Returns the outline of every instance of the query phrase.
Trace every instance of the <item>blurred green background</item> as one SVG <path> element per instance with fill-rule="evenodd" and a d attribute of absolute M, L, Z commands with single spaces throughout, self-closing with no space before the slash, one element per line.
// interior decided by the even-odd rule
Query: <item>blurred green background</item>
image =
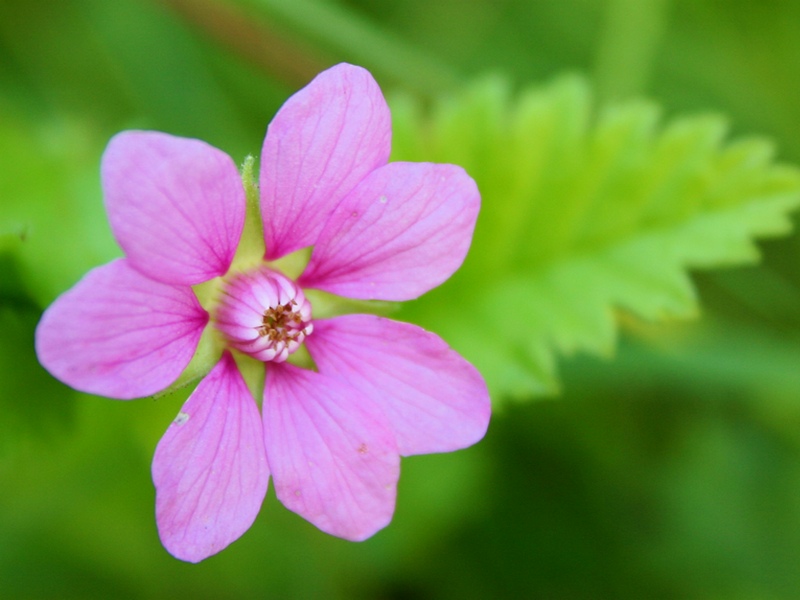
<path fill-rule="evenodd" d="M 539 90 L 563 118 L 552 139 L 565 140 L 582 111 L 566 106 L 588 96 L 595 112 L 646 97 L 668 123 L 708 110 L 726 117 L 730 139 L 757 135 L 772 141 L 780 163 L 800 164 L 800 2 L 725 0 L 346 0 L 1 0 L 0 15 L 0 598 L 518 598 L 791 599 L 800 597 L 800 255 L 797 235 L 762 242 L 763 260 L 727 249 L 685 261 L 690 266 L 731 268 L 699 270 L 677 287 L 678 301 L 654 282 L 646 308 L 607 297 L 616 310 L 548 334 L 547 322 L 558 320 L 534 300 L 548 245 L 547 229 L 561 218 L 561 191 L 588 180 L 578 166 L 540 193 L 552 203 L 521 238 L 504 239 L 509 223 L 528 210 L 524 194 L 502 187 L 528 168 L 517 154 L 544 144 L 537 135 L 506 145 L 519 129 L 483 117 L 508 105 L 488 98 Z M 371 69 L 395 107 L 396 157 L 419 160 L 463 154 L 484 193 L 484 214 L 463 274 L 395 315 L 434 329 L 481 367 L 492 388 L 496 411 L 485 441 L 461 453 L 404 459 L 395 521 L 372 539 L 358 545 L 329 537 L 281 507 L 271 492 L 254 527 L 230 548 L 198 565 L 183 564 L 165 553 L 157 539 L 149 467 L 154 446 L 182 403 L 180 395 L 124 403 L 75 393 L 51 378 L 36 362 L 31 336 L 42 310 L 87 270 L 118 255 L 102 209 L 98 166 L 107 139 L 121 129 L 146 128 L 205 139 L 239 161 L 260 149 L 266 125 L 285 99 L 320 70 L 344 59 Z M 731 176 L 728 193 L 763 207 L 774 195 L 781 207 L 760 209 L 759 218 L 734 213 L 746 235 L 789 233 L 778 218 L 798 196 L 793 171 L 777 173 L 768 157 L 757 160 L 758 184 Z M 516 330 L 542 334 L 541 353 L 518 360 Z M 522 285 L 517 302 L 509 300 L 502 273 L 513 273 Z M 630 153 L 634 172 L 651 168 L 658 155 Z M 594 289 L 589 280 L 572 284 L 586 304 Z M 482 287 L 492 302 L 472 302 Z M 700 319 L 678 320 L 694 312 L 699 298 Z M 668 199 L 691 195 L 679 185 Z"/>

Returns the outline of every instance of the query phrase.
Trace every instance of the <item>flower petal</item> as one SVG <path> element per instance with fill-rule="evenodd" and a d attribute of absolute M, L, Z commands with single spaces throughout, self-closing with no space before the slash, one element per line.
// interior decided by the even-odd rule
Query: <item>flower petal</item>
<path fill-rule="evenodd" d="M 371 315 L 348 315 L 315 322 L 315 331 L 305 342 L 320 372 L 343 379 L 366 396 L 374 399 L 384 411 L 395 434 L 401 455 L 452 451 L 472 445 L 484 437 L 490 419 L 491 405 L 485 382 L 477 370 L 436 335 L 413 325 Z"/>
<path fill-rule="evenodd" d="M 399 458 L 395 441 L 383 415 L 373 403 L 339 380 L 284 363 L 270 366 L 267 373 L 264 401 L 262 407 L 268 460 L 273 475 L 276 494 L 283 504 L 329 534 L 355 541 L 366 539 L 389 523 L 393 514 L 399 470 Z"/>
<path fill-rule="evenodd" d="M 480 204 L 480 197 L 475 183 L 460 167 L 443 164 L 395 162 L 374 171 L 341 202 L 327 222 L 314 249 L 310 262 L 300 281 L 302 286 L 319 288 L 329 292 L 353 298 L 401 301 L 415 298 L 448 279 L 463 262 L 470 244 Z"/>
<path fill-rule="evenodd" d="M 252 525 L 259 511 L 268 487 L 269 473 L 263 441 L 263 432 L 258 409 L 231 355 L 227 351 L 208 376 L 200 382 L 158 444 L 152 466 L 152 475 L 156 490 L 156 515 L 160 538 L 166 549 L 177 558 L 191 562 L 197 562 L 220 551 L 237 539 Z"/>
<path fill-rule="evenodd" d="M 40 362 L 57 378 L 80 391 L 120 399 L 128 399 L 151 395 L 165 388 L 177 378 L 191 360 L 209 318 L 189 287 L 166 285 L 147 278 L 131 267 L 127 260 L 121 259 L 89 271 L 74 287 L 63 294 L 44 312 L 36 331 L 36 349 Z"/>
<path fill-rule="evenodd" d="M 296 250 L 314 244 L 327 218 L 341 199 L 372 170 L 387 163 L 391 147 L 391 116 L 380 89 L 368 70 L 348 64 L 339 64 L 319 74 L 315 79 L 286 102 L 269 125 L 262 150 L 260 181 L 262 215 L 268 259 L 272 260 Z"/>
<path fill-rule="evenodd" d="M 115 237 L 134 267 L 149 276 L 164 283 L 194 285 L 224 274 L 232 261 L 243 227 L 245 212 L 244 191 L 236 166 L 228 155 L 202 141 L 177 137 L 162 133 L 131 131 L 118 134 L 110 142 L 103 156 L 101 171 L 107 212 Z"/>

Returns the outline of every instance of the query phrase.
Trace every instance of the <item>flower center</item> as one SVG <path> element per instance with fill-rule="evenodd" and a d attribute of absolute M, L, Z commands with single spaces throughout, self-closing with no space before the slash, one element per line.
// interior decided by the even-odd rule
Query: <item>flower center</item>
<path fill-rule="evenodd" d="M 292 281 L 281 274 L 266 267 L 238 274 L 226 281 L 222 289 L 221 301 L 215 315 L 215 324 L 225 337 L 230 346 L 261 361 L 283 362 L 298 349 L 304 340 L 313 330 L 311 319 L 311 306 L 300 288 Z"/>

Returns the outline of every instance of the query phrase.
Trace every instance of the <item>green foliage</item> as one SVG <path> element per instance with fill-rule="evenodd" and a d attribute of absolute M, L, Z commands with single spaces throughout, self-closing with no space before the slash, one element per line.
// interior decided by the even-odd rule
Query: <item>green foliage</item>
<path fill-rule="evenodd" d="M 4 598 L 584 598 L 795 599 L 800 588 L 800 409 L 800 235 L 764 244 L 764 265 L 687 275 L 687 268 L 751 262 L 755 234 L 783 231 L 781 202 L 792 202 L 795 175 L 772 165 L 764 143 L 728 144 L 718 119 L 661 124 L 658 109 L 641 103 L 599 111 L 609 97 L 652 96 L 673 116 L 711 107 L 727 115 L 735 132 L 764 132 L 778 143 L 783 158 L 800 163 L 800 1 L 724 2 L 716 0 L 522 0 L 455 2 L 360 0 L 58 0 L 0 1 L 0 451 L 0 595 Z M 501 395 L 553 391 L 557 357 L 566 387 L 562 400 L 511 406 L 496 414 L 486 439 L 466 452 L 404 459 L 396 516 L 389 528 L 359 545 L 328 537 L 280 506 L 272 491 L 252 530 L 224 552 L 198 565 L 185 565 L 165 553 L 156 534 L 149 467 L 154 447 L 189 391 L 131 403 L 88 397 L 54 381 L 35 361 L 32 334 L 42 308 L 90 268 L 118 254 L 102 208 L 98 164 L 104 145 L 120 129 L 147 128 L 200 138 L 228 152 L 237 162 L 259 150 L 265 127 L 285 98 L 324 67 L 342 59 L 368 67 L 382 85 L 430 98 L 482 73 L 500 71 L 522 86 L 574 68 L 593 77 L 593 101 L 581 80 L 565 79 L 545 89 L 514 93 L 500 80 L 485 82 L 425 113 L 409 99 L 393 102 L 396 157 L 462 162 L 480 182 L 485 202 L 472 253 L 454 280 L 409 306 L 399 316 L 423 323 L 466 352 Z M 613 363 L 593 358 L 612 349 L 622 310 L 660 322 L 621 337 Z M 699 324 L 662 321 L 696 311 L 698 295 L 706 314 Z"/>
<path fill-rule="evenodd" d="M 4 460 L 32 439 L 46 439 L 58 431 L 67 430 L 72 421 L 75 392 L 69 388 L 50 377 L 39 363 L 34 352 L 33 334 L 40 312 L 21 291 L 22 287 L 17 270 L 8 255 L 0 254 L 0 329 L 3 333 L 0 337 L 0 412 L 4 416 L 0 421 L 0 474 L 3 470 Z"/>
<path fill-rule="evenodd" d="M 526 89 L 513 98 L 503 80 L 489 79 L 435 105 L 428 115 L 406 97 L 393 103 L 395 131 L 394 160 L 426 160 L 461 164 L 476 180 L 483 195 L 483 206 L 470 255 L 461 271 L 449 283 L 408 307 L 404 315 L 441 333 L 484 372 L 495 395 L 526 396 L 557 392 L 556 355 L 583 351 L 609 356 L 615 346 L 618 316 L 621 310 L 652 322 L 695 315 L 699 304 L 687 270 L 753 263 L 759 257 L 753 238 L 786 234 L 791 227 L 787 215 L 800 201 L 800 172 L 774 162 L 771 144 L 758 138 L 727 142 L 725 121 L 713 115 L 678 119 L 661 124 L 657 107 L 639 101 L 596 111 L 585 81 L 569 76 L 542 88 Z"/>
<path fill-rule="evenodd" d="M 99 154 L 92 146 L 92 139 L 87 131 L 76 124 L 53 121 L 37 126 L 17 113 L 0 105 L 0 152 L 4 157 L 8 175 L 0 181 L 0 195 L 3 199 L 3 209 L 0 213 L 0 257 L 5 256 L 10 260 L 0 262 L 0 274 L 7 279 L 6 265 L 18 265 L 21 286 L 17 293 L 29 295 L 41 309 L 51 302 L 57 294 L 71 286 L 90 268 L 119 254 L 108 227 L 101 200 L 98 179 Z"/>

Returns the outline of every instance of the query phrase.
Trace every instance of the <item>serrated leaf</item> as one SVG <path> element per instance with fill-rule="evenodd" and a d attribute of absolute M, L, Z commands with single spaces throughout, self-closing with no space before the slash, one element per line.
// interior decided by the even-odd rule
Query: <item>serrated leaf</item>
<path fill-rule="evenodd" d="M 427 114 L 405 97 L 394 102 L 395 159 L 460 163 L 476 180 L 484 201 L 470 254 L 463 268 L 445 285 L 406 307 L 403 315 L 439 332 L 483 371 L 495 396 L 545 395 L 557 391 L 556 355 L 584 351 L 608 356 L 615 349 L 618 326 L 616 314 L 622 309 L 649 321 L 690 317 L 698 312 L 696 293 L 688 274 L 691 268 L 710 268 L 755 262 L 759 257 L 754 238 L 786 234 L 791 229 L 787 214 L 800 203 L 800 171 L 774 163 L 772 145 L 760 139 L 726 142 L 726 120 L 714 115 L 681 118 L 661 125 L 658 107 L 640 101 L 596 110 L 587 84 L 579 77 L 566 77 L 542 88 L 528 89 L 513 97 L 503 80 L 489 79 L 441 102 Z"/>

